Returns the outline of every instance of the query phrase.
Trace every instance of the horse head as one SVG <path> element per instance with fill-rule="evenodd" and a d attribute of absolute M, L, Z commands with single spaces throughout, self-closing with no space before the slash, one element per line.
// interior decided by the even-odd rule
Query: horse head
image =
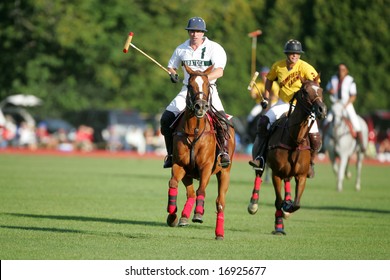
<path fill-rule="evenodd" d="M 211 106 L 211 102 L 210 85 L 208 78 L 208 74 L 213 70 L 213 64 L 204 71 L 195 71 L 191 69 L 191 68 L 184 64 L 185 69 L 190 76 L 188 80 L 188 88 L 186 102 L 187 106 L 194 114 L 198 118 L 203 118 Z"/>
<path fill-rule="evenodd" d="M 306 80 L 301 77 L 302 85 L 301 89 L 298 93 L 297 98 L 298 102 L 301 102 L 303 106 L 306 110 L 308 114 L 313 112 L 318 119 L 324 119 L 327 114 L 327 108 L 323 100 L 323 90 L 319 84 L 319 74 L 314 80 Z"/>

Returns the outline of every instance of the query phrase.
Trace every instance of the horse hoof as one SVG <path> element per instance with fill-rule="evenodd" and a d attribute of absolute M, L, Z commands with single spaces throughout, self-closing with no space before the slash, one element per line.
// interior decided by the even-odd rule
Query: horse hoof
<path fill-rule="evenodd" d="M 187 217 L 181 217 L 179 221 L 179 224 L 177 224 L 181 227 L 189 226 L 189 221 Z"/>
<path fill-rule="evenodd" d="M 248 206 L 247 211 L 248 209 L 249 214 L 253 215 L 257 213 L 258 209 L 258 204 L 256 204 L 250 203 Z"/>
<path fill-rule="evenodd" d="M 195 213 L 193 218 L 192 221 L 192 222 L 197 223 L 203 223 L 203 218 L 201 214 L 197 213 Z"/>
<path fill-rule="evenodd" d="M 283 210 L 282 208 L 283 218 L 283 219 L 287 220 L 291 215 L 292 213 L 287 212 L 283 211 Z"/>
<path fill-rule="evenodd" d="M 283 235 L 286 235 L 285 231 L 283 230 L 276 230 L 271 232 L 273 233 L 271 234 L 276 235 L 281 235 L 279 236 Z"/>
<path fill-rule="evenodd" d="M 294 212 L 294 202 L 291 200 L 287 200 L 286 202 L 286 200 L 282 202 L 282 211 L 285 212 L 291 213 Z"/>
<path fill-rule="evenodd" d="M 172 227 L 176 227 L 178 224 L 178 219 L 176 214 L 169 214 L 167 218 L 167 222 L 168 226 Z"/>
<path fill-rule="evenodd" d="M 216 236 L 216 238 L 214 239 L 219 240 L 224 240 L 224 236 Z"/>

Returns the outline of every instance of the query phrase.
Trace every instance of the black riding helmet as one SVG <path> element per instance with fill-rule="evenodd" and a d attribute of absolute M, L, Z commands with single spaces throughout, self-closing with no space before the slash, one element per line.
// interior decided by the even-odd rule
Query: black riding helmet
<path fill-rule="evenodd" d="M 299 41 L 294 39 L 289 39 L 291 40 L 287 41 L 284 47 L 284 52 L 285 54 L 292 53 L 297 53 L 301 54 L 305 52 L 302 50 L 302 46 L 300 42 Z"/>
<path fill-rule="evenodd" d="M 194 17 L 190 19 L 189 20 L 187 26 L 185 29 L 188 30 L 193 30 L 198 31 L 207 32 L 206 25 L 205 21 L 202 18 L 198 17 Z"/>

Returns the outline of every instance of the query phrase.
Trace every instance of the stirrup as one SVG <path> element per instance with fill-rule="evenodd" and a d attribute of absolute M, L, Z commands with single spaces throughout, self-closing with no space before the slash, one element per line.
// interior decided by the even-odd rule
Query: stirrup
<path fill-rule="evenodd" d="M 172 155 L 167 155 L 164 160 L 164 163 L 163 168 L 171 168 L 173 165 L 173 159 Z"/>
<path fill-rule="evenodd" d="M 265 165 L 265 161 L 263 157 L 261 156 L 259 156 L 254 159 L 255 160 L 250 160 L 249 163 L 253 168 L 254 170 L 259 171 L 264 171 Z"/>

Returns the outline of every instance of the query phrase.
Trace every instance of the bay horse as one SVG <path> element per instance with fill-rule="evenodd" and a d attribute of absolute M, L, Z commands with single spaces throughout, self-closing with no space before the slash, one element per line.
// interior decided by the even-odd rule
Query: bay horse
<path fill-rule="evenodd" d="M 283 218 L 287 219 L 291 213 L 297 211 L 300 207 L 300 201 L 306 185 L 306 181 L 310 166 L 310 144 L 308 138 L 309 131 L 314 121 L 310 117 L 313 113 L 317 119 L 322 119 L 326 117 L 326 105 L 324 104 L 322 95 L 323 91 L 318 82 L 319 75 L 312 81 L 301 78 L 302 84 L 300 90 L 295 93 L 293 98 L 290 102 L 290 108 L 288 114 L 280 118 L 271 126 L 266 155 L 268 165 L 272 172 L 272 180 L 276 196 L 275 203 L 275 229 L 272 233 L 278 235 L 286 234 L 284 230 Z M 250 202 L 248 206 L 248 213 L 253 214 L 257 213 L 260 187 L 262 182 L 261 176 L 263 172 L 255 170 L 256 176 Z M 295 197 L 292 201 L 290 181 L 293 177 L 295 180 Z M 284 182 L 284 200 L 281 193 L 282 182 Z"/>
<path fill-rule="evenodd" d="M 223 240 L 224 236 L 224 221 L 225 197 L 229 186 L 231 163 L 227 168 L 222 168 L 219 164 L 215 125 L 216 117 L 211 105 L 212 89 L 207 76 L 213 70 L 213 64 L 204 71 L 194 71 L 186 65 L 183 66 L 190 76 L 188 82 L 188 88 L 186 100 L 186 108 L 181 118 L 177 120 L 177 124 L 174 131 L 173 144 L 173 165 L 169 182 L 168 199 L 168 211 L 167 224 L 170 226 L 188 226 L 190 217 L 194 204 L 196 204 L 192 222 L 199 223 L 203 223 L 204 205 L 206 193 L 206 188 L 212 175 L 216 174 L 218 185 L 218 195 L 216 199 L 216 206 L 217 216 L 215 234 L 217 240 Z M 186 194 L 187 198 L 179 220 L 177 216 L 177 205 L 178 185 L 181 180 L 186 188 Z M 233 126 L 229 124 L 229 131 L 226 131 L 225 137 L 228 142 L 228 151 L 232 163 L 235 148 L 235 132 Z M 193 179 L 199 180 L 199 186 L 195 193 Z M 218 121 L 228 121 L 226 118 Z"/>
<path fill-rule="evenodd" d="M 363 163 L 364 154 L 357 142 L 352 126 L 347 118 L 343 103 L 336 102 L 332 105 L 331 109 L 333 113 L 333 119 L 326 131 L 324 138 L 324 145 L 325 149 L 328 153 L 330 160 L 332 164 L 332 168 L 337 177 L 337 189 L 340 193 L 343 189 L 343 181 L 345 177 L 350 178 L 351 174 L 349 171 L 349 162 L 351 157 L 356 153 L 356 175 L 355 190 L 360 192 L 361 186 L 361 171 Z M 358 117 L 362 129 L 363 143 L 364 147 L 367 147 L 368 143 L 368 127 L 364 119 L 359 116 Z M 339 164 L 337 161 L 339 158 Z"/>

